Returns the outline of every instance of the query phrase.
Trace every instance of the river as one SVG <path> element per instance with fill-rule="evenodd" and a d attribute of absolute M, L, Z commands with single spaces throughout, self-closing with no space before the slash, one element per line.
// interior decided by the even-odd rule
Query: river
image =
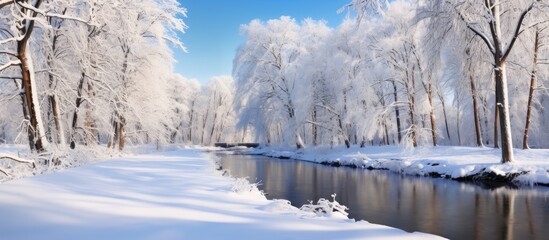
<path fill-rule="evenodd" d="M 268 199 L 287 199 L 295 206 L 299 207 L 311 200 L 315 201 L 321 198 L 331 199 L 330 195 L 336 193 L 338 202 L 348 207 L 349 217 L 359 220 L 396 227 L 410 232 L 417 231 L 430 233 L 453 239 L 549 239 L 549 187 L 532 187 L 526 186 L 519 188 L 505 186 L 496 188 L 467 183 L 462 183 L 450 180 L 425 177 L 404 176 L 386 171 L 372 171 L 342 167 L 338 168 L 300 161 L 275 159 L 261 156 L 218 155 L 220 165 L 236 177 L 248 177 L 251 182 L 260 182 L 259 189 L 264 191 Z"/>

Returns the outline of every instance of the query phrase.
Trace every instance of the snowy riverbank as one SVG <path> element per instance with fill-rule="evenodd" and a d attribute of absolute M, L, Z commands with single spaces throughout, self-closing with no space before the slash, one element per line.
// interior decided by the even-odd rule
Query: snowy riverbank
<path fill-rule="evenodd" d="M 384 226 L 350 220 L 338 213 L 321 216 L 292 207 L 285 200 L 269 201 L 253 186 L 244 181 L 223 176 L 216 169 L 211 156 L 197 150 L 181 149 L 174 151 L 135 156 L 101 162 L 59 172 L 16 180 L 0 184 L 0 230 L 2 238 L 14 240 L 21 239 L 426 239 L 439 237 L 421 233 L 410 233 Z"/>
<path fill-rule="evenodd" d="M 482 180 L 528 184 L 538 184 L 549 185 L 549 149 L 515 150 L 516 162 L 505 164 L 500 164 L 500 150 L 491 148 L 467 147 L 447 147 L 443 146 L 437 147 L 409 149 L 403 149 L 397 146 L 388 146 L 360 148 L 356 145 L 349 149 L 342 147 L 314 147 L 298 150 L 287 148 L 275 148 L 269 147 L 265 148 L 241 151 L 241 153 L 263 155 L 271 157 L 301 160 L 314 162 L 337 166 L 341 165 L 371 169 L 378 169 L 387 170 L 408 175 L 443 177 L 458 180 Z"/>

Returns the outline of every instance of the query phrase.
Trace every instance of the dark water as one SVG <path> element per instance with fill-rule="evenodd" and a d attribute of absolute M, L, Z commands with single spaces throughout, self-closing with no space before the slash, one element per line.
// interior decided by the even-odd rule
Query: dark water
<path fill-rule="evenodd" d="M 311 200 L 322 198 L 331 199 L 330 194 L 337 193 L 337 201 L 349 208 L 350 218 L 386 225 L 409 231 L 418 231 L 430 233 L 453 239 L 549 239 L 549 187 L 525 187 L 518 189 L 507 187 L 491 189 L 468 183 L 460 183 L 450 180 L 403 176 L 385 171 L 370 171 L 359 169 L 329 167 L 300 161 L 282 160 L 256 156 L 229 156 L 220 155 L 219 163 L 235 177 L 249 177 L 250 181 L 261 182 L 259 188 L 264 191 L 269 199 L 289 199 L 294 206 L 301 206 Z"/>

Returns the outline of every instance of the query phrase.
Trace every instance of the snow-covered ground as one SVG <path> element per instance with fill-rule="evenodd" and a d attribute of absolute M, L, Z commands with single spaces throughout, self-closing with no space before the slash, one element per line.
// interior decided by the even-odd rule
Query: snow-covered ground
<path fill-rule="evenodd" d="M 244 151 L 241 151 L 246 154 L 259 154 L 273 157 L 294 159 L 322 163 L 348 165 L 373 169 L 385 169 L 404 174 L 424 176 L 428 175 L 445 177 L 456 179 L 471 177 L 503 178 L 516 182 L 528 184 L 549 184 L 549 149 L 539 149 L 523 150 L 515 149 L 515 162 L 504 164 L 500 163 L 500 150 L 486 147 L 448 147 L 442 146 L 411 149 L 406 149 L 396 146 L 388 146 L 360 148 L 356 145 L 349 149 L 342 147 L 314 147 L 298 150 L 287 148 L 275 148 L 271 147 Z"/>
<path fill-rule="evenodd" d="M 141 155 L 100 162 L 59 172 L 11 181 L 0 185 L 0 227 L 1 239 L 183 239 L 372 239 L 435 239 L 439 237 L 421 233 L 411 233 L 385 226 L 350 220 L 337 212 L 320 216 L 291 206 L 284 200 L 271 201 L 266 199 L 256 187 L 244 181 L 223 176 L 217 171 L 211 155 L 193 149 L 180 149 L 175 151 Z"/>

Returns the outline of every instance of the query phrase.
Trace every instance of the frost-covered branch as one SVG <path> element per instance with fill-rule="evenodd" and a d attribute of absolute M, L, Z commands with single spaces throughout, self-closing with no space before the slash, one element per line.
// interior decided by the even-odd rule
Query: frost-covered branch
<path fill-rule="evenodd" d="M 7 176 L 8 176 L 10 175 L 6 172 L 8 171 L 6 171 L 2 168 L 0 168 L 0 172 Z"/>
<path fill-rule="evenodd" d="M 21 61 L 19 60 L 13 60 L 3 65 L 0 65 L 0 71 L 2 71 L 12 66 L 20 65 L 21 63 Z"/>
<path fill-rule="evenodd" d="M 469 23 L 466 19 L 465 15 L 454 5 L 448 1 L 446 3 L 452 5 L 454 10 L 457 14 L 458 15 L 460 20 L 465 24 L 467 28 L 473 32 L 476 35 L 482 39 L 482 40 L 487 46 L 492 53 L 495 53 L 496 50 L 494 46 L 487 35 L 481 31 L 476 28 L 476 25 L 478 25 L 478 23 Z"/>
<path fill-rule="evenodd" d="M 2 8 L 11 4 L 15 1 L 13 0 L 0 0 L 0 9 L 2 9 Z"/>
<path fill-rule="evenodd" d="M 357 17 L 358 22 L 361 22 L 367 14 L 384 14 L 384 10 L 387 6 L 389 4 L 387 0 L 352 0 L 351 2 L 341 7 L 341 8 L 336 12 L 341 13 L 347 9 L 353 8 L 358 14 L 358 19 Z"/>
<path fill-rule="evenodd" d="M 28 9 L 45 17 L 52 17 L 64 19 L 71 20 L 87 24 L 89 24 L 89 21 L 77 17 L 69 16 L 68 16 L 64 14 L 53 13 L 42 10 L 32 5 L 25 2 L 17 2 L 17 4 L 24 8 Z"/>
<path fill-rule="evenodd" d="M 504 49 L 503 48 L 504 53 L 500 61 L 505 62 L 517 40 L 520 34 L 523 23 L 525 18 L 530 11 L 534 8 L 536 2 L 532 2 L 529 7 L 522 12 L 519 18 L 515 27 L 514 36 L 513 34 L 512 39 L 508 46 Z"/>
<path fill-rule="evenodd" d="M 23 36 L 17 36 L 19 37 L 15 37 L 4 39 L 5 40 L 0 40 L 0 45 L 9 43 L 14 42 L 20 41 L 25 37 Z"/>
<path fill-rule="evenodd" d="M 34 164 L 34 161 L 24 159 L 16 156 L 8 155 L 0 155 L 0 159 L 6 159 L 21 163 L 32 164 Z"/>
<path fill-rule="evenodd" d="M 14 57 L 18 56 L 16 54 L 16 53 L 9 51 L 1 51 L 0 49 L 0 54 L 4 54 Z"/>

